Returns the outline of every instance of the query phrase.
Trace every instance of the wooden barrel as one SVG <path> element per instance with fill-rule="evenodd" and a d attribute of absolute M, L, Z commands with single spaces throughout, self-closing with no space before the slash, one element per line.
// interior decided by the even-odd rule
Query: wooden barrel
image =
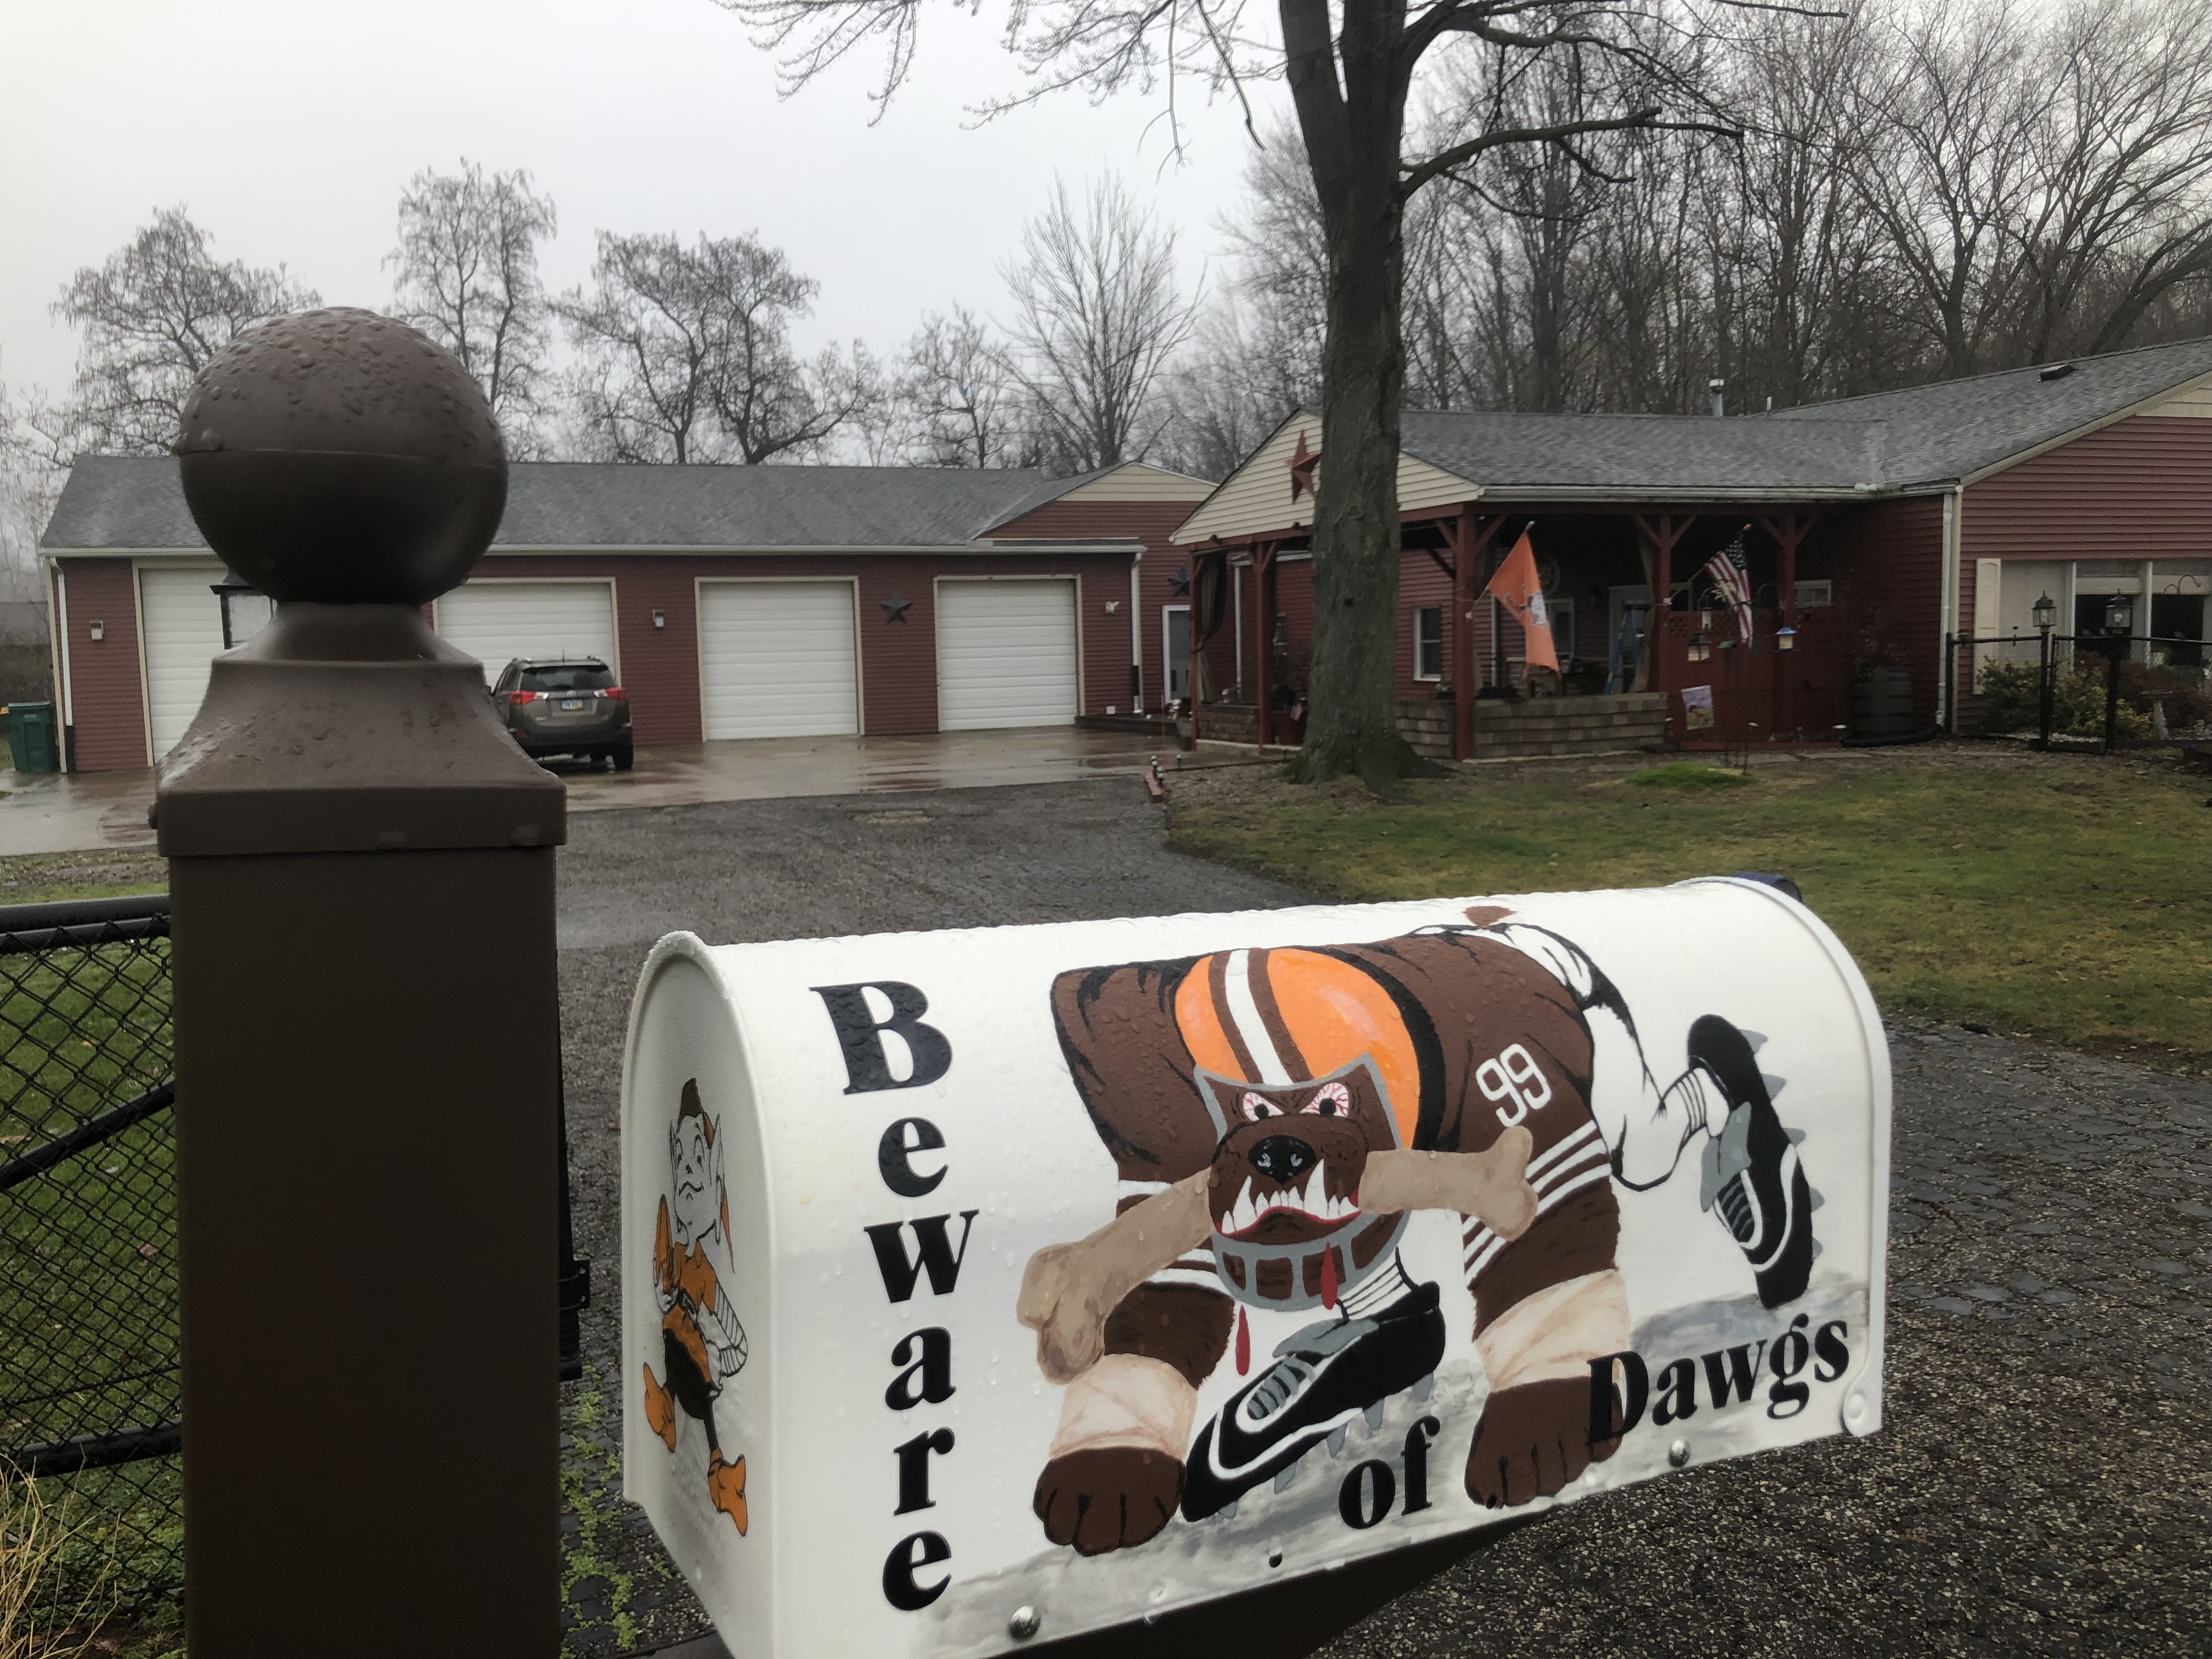
<path fill-rule="evenodd" d="M 1850 735 L 1854 738 L 1881 738 L 1908 737 L 1914 730 L 1913 695 L 1911 671 L 1899 667 L 1881 667 L 1862 670 L 1853 683 L 1849 698 L 1848 721 Z"/>

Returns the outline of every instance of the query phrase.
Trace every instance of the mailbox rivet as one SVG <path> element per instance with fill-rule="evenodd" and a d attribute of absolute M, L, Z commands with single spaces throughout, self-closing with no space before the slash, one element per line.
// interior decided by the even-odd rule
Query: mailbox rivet
<path fill-rule="evenodd" d="M 1678 1439 L 1672 1443 L 1668 1451 L 1668 1461 L 1671 1466 L 1678 1468 L 1685 1466 L 1690 1459 L 1691 1449 L 1686 1440 Z"/>
<path fill-rule="evenodd" d="M 1033 1637 L 1041 1626 L 1040 1616 L 1034 1607 L 1024 1605 L 1016 1609 L 1009 1620 L 1007 1628 L 1013 1639 L 1024 1641 Z"/>

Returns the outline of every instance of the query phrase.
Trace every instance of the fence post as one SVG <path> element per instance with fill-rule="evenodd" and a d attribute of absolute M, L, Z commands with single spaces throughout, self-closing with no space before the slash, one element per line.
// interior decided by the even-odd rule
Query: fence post
<path fill-rule="evenodd" d="M 155 819 L 172 879 L 183 1319 L 187 1641 L 196 1659 L 288 1655 L 548 1655 L 559 1644 L 555 1140 L 556 1036 L 553 847 L 565 838 L 564 791 L 505 737 L 476 664 L 426 627 L 421 608 L 462 580 L 490 540 L 505 504 L 506 458 L 489 406 L 461 365 L 410 328 L 364 312 L 331 309 L 283 318 L 237 338 L 207 365 L 189 394 L 178 452 L 185 499 L 214 552 L 278 605 L 259 636 L 216 659 L 198 717 L 160 769 Z"/>
<path fill-rule="evenodd" d="M 2051 630 L 2046 626 L 2040 628 L 2040 663 L 2039 685 L 2039 750 L 2049 751 L 2052 733 L 2054 704 L 2052 641 Z"/>

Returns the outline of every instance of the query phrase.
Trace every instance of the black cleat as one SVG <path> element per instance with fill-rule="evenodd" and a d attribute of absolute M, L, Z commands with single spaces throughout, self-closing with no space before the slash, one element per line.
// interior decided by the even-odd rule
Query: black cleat
<path fill-rule="evenodd" d="M 1727 1122 L 1706 1147 L 1703 1203 L 1707 1211 L 1716 1209 L 1753 1269 L 1761 1304 L 1771 1310 L 1796 1299 L 1807 1287 L 1814 1254 L 1811 1193 L 1795 1146 L 1778 1118 L 1748 1042 L 1738 1028 L 1720 1017 L 1707 1015 L 1692 1024 L 1686 1045 L 1689 1063 L 1711 1077 L 1730 1105 Z"/>
<path fill-rule="evenodd" d="M 1244 1492 L 1290 1468 L 1299 1458 L 1390 1395 L 1420 1382 L 1434 1371 L 1444 1354 L 1446 1332 L 1437 1285 L 1423 1284 L 1369 1318 L 1336 1318 L 1305 1327 L 1275 1348 L 1276 1361 L 1229 1401 L 1201 1430 L 1188 1455 L 1181 1510 L 1186 1520 L 1199 1521 L 1234 1504 Z"/>

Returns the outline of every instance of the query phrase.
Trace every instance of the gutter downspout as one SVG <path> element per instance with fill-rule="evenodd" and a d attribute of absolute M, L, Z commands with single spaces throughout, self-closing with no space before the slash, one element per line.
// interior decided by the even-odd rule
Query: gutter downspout
<path fill-rule="evenodd" d="M 1955 734 L 1956 686 L 1953 684 L 1947 688 L 1947 672 L 1952 649 L 1951 637 L 1957 630 L 1961 562 L 1963 486 L 1954 483 L 1944 496 L 1942 566 L 1942 598 L 1939 608 L 1939 646 L 1935 683 L 1941 704 L 1937 712 L 1937 722 L 1945 731 Z"/>
<path fill-rule="evenodd" d="M 47 562 L 51 579 L 50 648 L 56 679 L 56 690 L 60 714 L 57 760 L 62 772 L 73 770 L 73 697 L 65 575 L 58 560 L 49 556 Z"/>

